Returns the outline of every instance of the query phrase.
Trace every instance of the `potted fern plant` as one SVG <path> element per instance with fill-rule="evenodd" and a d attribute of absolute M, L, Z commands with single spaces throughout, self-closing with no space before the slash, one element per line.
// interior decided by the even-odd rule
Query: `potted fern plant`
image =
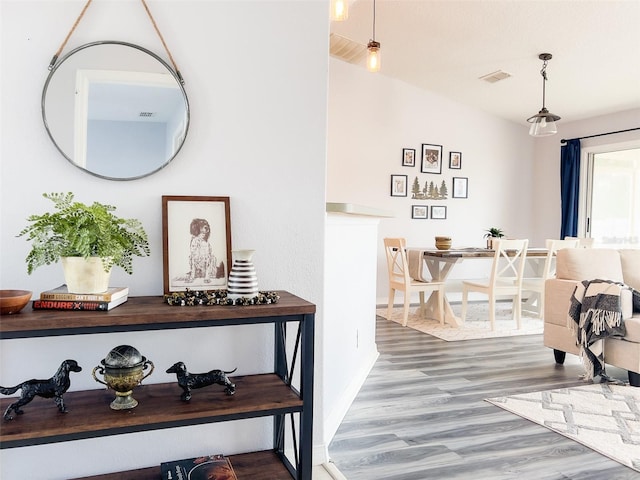
<path fill-rule="evenodd" d="M 502 238 L 505 236 L 502 230 L 498 228 L 494 227 L 490 228 L 485 231 L 486 232 L 484 236 L 487 240 L 487 247 L 488 249 L 492 249 L 493 245 L 492 244 L 494 238 Z"/>
<path fill-rule="evenodd" d="M 68 290 L 72 293 L 99 293 L 107 290 L 112 266 L 122 267 L 129 274 L 133 274 L 133 256 L 148 256 L 150 252 L 147 235 L 140 221 L 135 219 L 123 219 L 114 215 L 115 207 L 95 202 L 89 205 L 74 201 L 74 193 L 67 193 L 46 193 L 42 195 L 53 202 L 54 211 L 27 217 L 30 224 L 18 234 L 32 243 L 32 247 L 26 258 L 27 270 L 29 274 L 39 267 L 61 261 Z"/>

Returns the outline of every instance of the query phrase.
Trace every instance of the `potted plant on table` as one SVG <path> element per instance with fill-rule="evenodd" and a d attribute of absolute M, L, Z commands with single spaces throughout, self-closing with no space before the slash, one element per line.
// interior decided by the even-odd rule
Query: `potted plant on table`
<path fill-rule="evenodd" d="M 484 236 L 487 240 L 487 247 L 488 249 L 492 249 L 493 245 L 492 244 L 494 238 L 502 238 L 505 236 L 502 230 L 503 229 L 495 228 L 497 227 L 493 227 L 491 228 L 486 230 L 486 232 Z"/>
<path fill-rule="evenodd" d="M 31 215 L 27 219 L 31 224 L 22 230 L 18 236 L 27 236 L 27 240 L 32 242 L 32 248 L 26 258 L 28 274 L 31 274 L 36 268 L 61 261 L 68 290 L 72 293 L 99 293 L 107 290 L 112 266 L 119 266 L 131 275 L 132 271 L 133 256 L 148 256 L 150 252 L 147 235 L 140 221 L 135 219 L 123 219 L 114 215 L 115 207 L 95 202 L 91 205 L 75 202 L 73 193 L 44 193 L 43 196 L 53 202 L 55 211 L 37 215 Z"/>

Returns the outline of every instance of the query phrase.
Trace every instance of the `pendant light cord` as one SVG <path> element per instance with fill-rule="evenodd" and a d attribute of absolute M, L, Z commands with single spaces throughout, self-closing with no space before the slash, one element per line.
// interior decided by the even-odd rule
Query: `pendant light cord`
<path fill-rule="evenodd" d="M 373 27 L 372 32 L 373 36 L 372 40 L 375 41 L 375 34 L 376 16 L 376 0 L 373 0 Z"/>
<path fill-rule="evenodd" d="M 185 83 L 182 77 L 175 61 L 158 27 L 147 5 L 145 0 L 141 0 L 147 14 L 155 30 L 158 35 L 163 46 L 173 66 L 177 76 L 181 84 Z M 49 70 L 52 70 L 65 46 L 78 25 L 82 19 L 85 13 L 92 2 L 92 0 L 88 0 L 72 27 L 59 48 L 53 57 L 49 65 Z"/>
<path fill-rule="evenodd" d="M 544 111 L 545 108 L 546 86 L 547 77 L 546 73 L 546 69 L 548 62 L 548 60 L 544 60 L 542 68 L 540 72 L 543 79 L 543 103 L 542 107 Z"/>

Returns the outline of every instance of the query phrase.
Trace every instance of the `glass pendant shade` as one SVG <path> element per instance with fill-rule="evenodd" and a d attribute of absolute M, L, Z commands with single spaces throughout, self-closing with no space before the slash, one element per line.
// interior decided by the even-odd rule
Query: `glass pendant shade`
<path fill-rule="evenodd" d="M 331 21 L 342 21 L 347 20 L 348 16 L 348 0 L 331 0 Z"/>
<path fill-rule="evenodd" d="M 374 73 L 380 71 L 380 43 L 372 40 L 368 43 L 367 47 L 368 51 L 367 60 L 367 67 L 368 71 Z"/>
<path fill-rule="evenodd" d="M 538 114 L 531 117 L 527 120 L 531 125 L 529 131 L 529 135 L 539 137 L 553 135 L 557 133 L 557 127 L 555 122 L 561 118 L 559 116 L 549 113 L 547 109 L 543 108 Z"/>

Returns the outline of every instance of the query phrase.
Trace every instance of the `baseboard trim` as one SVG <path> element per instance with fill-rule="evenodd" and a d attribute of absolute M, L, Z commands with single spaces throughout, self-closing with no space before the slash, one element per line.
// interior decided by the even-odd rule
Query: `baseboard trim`
<path fill-rule="evenodd" d="M 347 479 L 339 470 L 335 465 L 333 462 L 329 462 L 322 464 L 322 466 L 329 475 L 335 480 L 347 480 Z"/>

